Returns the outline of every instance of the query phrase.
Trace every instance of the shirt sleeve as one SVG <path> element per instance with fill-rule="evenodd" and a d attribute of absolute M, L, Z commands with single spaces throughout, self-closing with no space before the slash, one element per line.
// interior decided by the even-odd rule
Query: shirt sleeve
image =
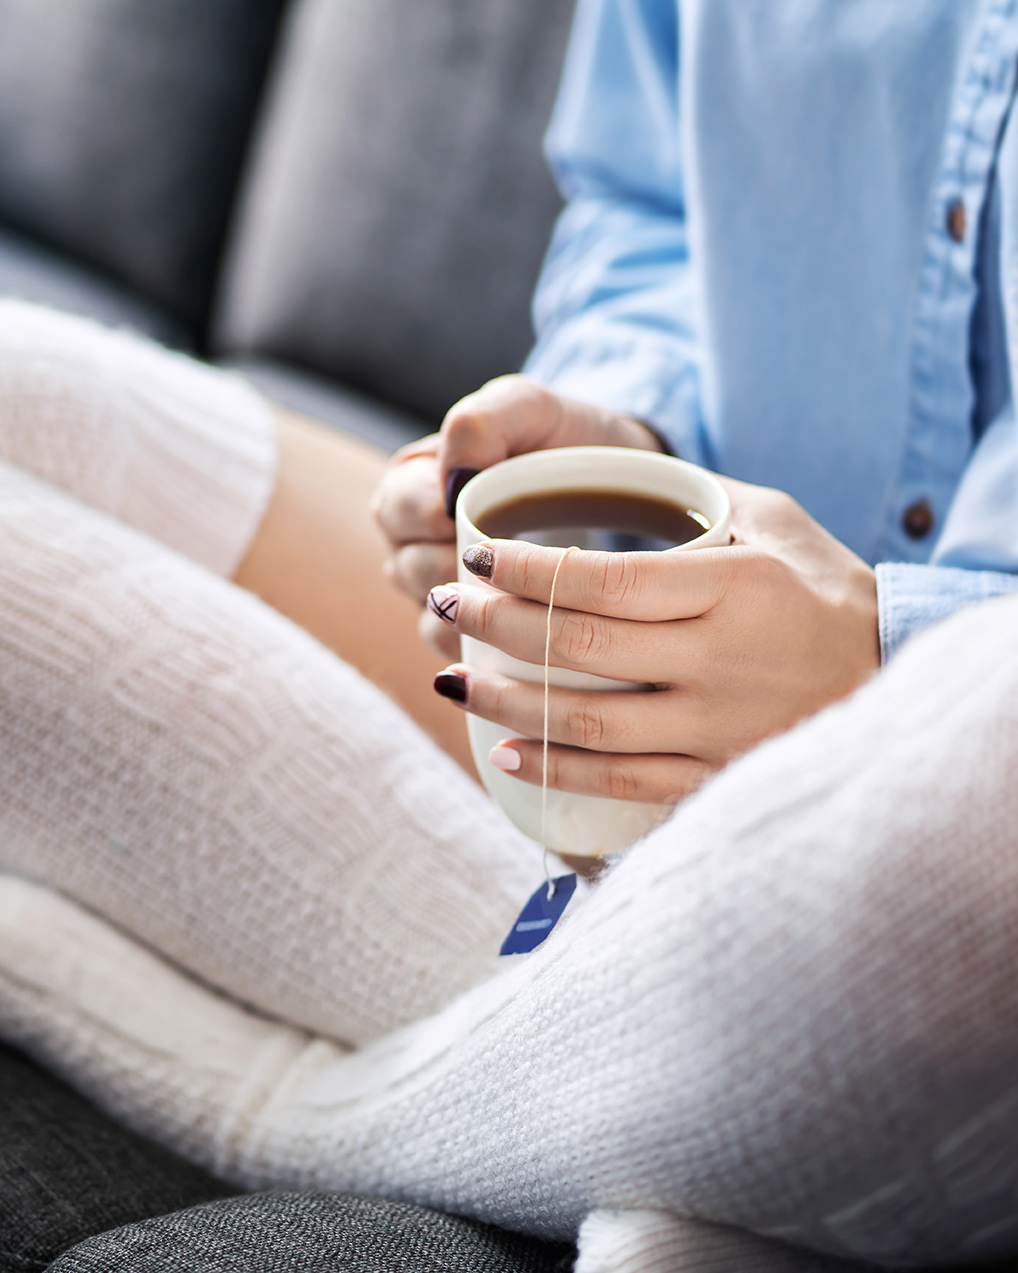
<path fill-rule="evenodd" d="M 557 105 L 546 140 L 546 152 L 568 206 L 558 222 L 535 296 L 534 315 L 538 341 L 524 371 L 559 391 L 640 418 L 656 429 L 673 451 L 694 462 L 713 463 L 702 422 L 694 303 L 680 150 L 678 7 L 674 0 L 580 0 Z"/>
<path fill-rule="evenodd" d="M 911 636 L 945 619 L 961 608 L 999 596 L 1018 592 L 1018 577 L 1008 573 L 900 563 L 882 563 L 876 567 L 881 654 L 882 662 L 887 663 Z"/>

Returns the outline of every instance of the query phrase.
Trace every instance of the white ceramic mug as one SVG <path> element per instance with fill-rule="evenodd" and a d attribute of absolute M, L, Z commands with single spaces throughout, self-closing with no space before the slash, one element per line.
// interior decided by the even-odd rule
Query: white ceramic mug
<path fill-rule="evenodd" d="M 465 549 L 488 538 L 476 527 L 487 512 L 507 502 L 531 495 L 569 490 L 601 490 L 655 497 L 701 513 L 710 526 L 701 536 L 666 551 L 673 552 L 725 545 L 730 541 L 730 502 L 724 489 L 712 474 L 690 463 L 649 451 L 611 447 L 578 447 L 539 451 L 510 459 L 481 472 L 465 485 L 457 500 L 456 519 L 461 581 L 477 581 L 461 563 Z M 617 852 L 630 846 L 668 814 L 669 806 L 549 791 L 547 803 L 547 847 L 560 852 L 594 857 Z M 505 774 L 490 764 L 487 753 L 508 733 L 504 726 L 468 715 L 468 728 L 474 760 L 488 792 L 521 831 L 541 842 L 541 789 Z M 544 666 L 521 662 L 472 638 L 462 637 L 463 662 L 532 682 L 544 683 Z M 552 667 L 548 678 L 553 685 L 581 689 L 633 691 L 634 684 Z M 569 531 L 558 538 L 543 535 L 540 542 L 589 547 Z"/>

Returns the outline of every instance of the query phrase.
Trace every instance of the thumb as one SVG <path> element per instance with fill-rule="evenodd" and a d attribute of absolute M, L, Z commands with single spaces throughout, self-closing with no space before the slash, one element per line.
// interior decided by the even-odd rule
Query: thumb
<path fill-rule="evenodd" d="M 594 405 L 562 396 L 522 375 L 509 375 L 493 380 L 455 405 L 448 413 L 441 428 L 438 455 L 441 479 L 450 517 L 454 513 L 456 499 L 465 482 L 477 472 L 510 457 L 538 450 L 580 445 L 650 445 L 645 427 Z"/>

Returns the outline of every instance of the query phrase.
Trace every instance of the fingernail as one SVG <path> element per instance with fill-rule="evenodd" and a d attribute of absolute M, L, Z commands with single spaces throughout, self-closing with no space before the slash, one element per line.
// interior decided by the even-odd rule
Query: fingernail
<path fill-rule="evenodd" d="M 468 684 L 467 679 L 462 673 L 451 671 L 443 671 L 436 675 L 433 682 L 433 687 L 436 693 L 442 697 L 459 704 L 466 704 L 468 695 Z"/>
<path fill-rule="evenodd" d="M 493 550 L 485 544 L 477 544 L 466 549 L 462 558 L 464 564 L 474 575 L 485 578 L 491 578 L 493 571 Z"/>
<path fill-rule="evenodd" d="M 427 604 L 429 609 L 445 622 L 450 625 L 455 624 L 460 598 L 456 590 L 446 585 L 440 585 L 432 589 L 429 594 Z"/>
<path fill-rule="evenodd" d="M 492 748 L 488 755 L 489 762 L 497 769 L 508 772 L 518 771 L 522 765 L 522 756 L 518 751 L 508 746 L 500 744 Z"/>
<path fill-rule="evenodd" d="M 450 471 L 446 484 L 446 510 L 450 519 L 454 518 L 458 497 L 466 483 L 477 474 L 479 470 L 467 467 L 460 467 Z"/>

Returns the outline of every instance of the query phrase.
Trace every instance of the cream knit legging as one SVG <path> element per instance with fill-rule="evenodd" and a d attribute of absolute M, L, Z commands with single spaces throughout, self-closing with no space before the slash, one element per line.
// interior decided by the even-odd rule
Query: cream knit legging
<path fill-rule="evenodd" d="M 392 704 L 309 637 L 218 577 L 241 557 L 271 490 L 272 440 L 264 405 L 241 384 L 131 339 L 25 306 L 0 306 L 0 1029 L 127 1121 L 244 1185 L 311 1185 L 405 1197 L 542 1234 L 581 1235 L 581 1271 L 825 1269 L 832 1261 L 782 1244 L 906 1265 L 1018 1251 L 1018 781 L 1018 602 L 992 602 L 922 637 L 864 691 L 737 763 L 636 848 L 535 953 L 491 976 L 493 951 L 540 872 L 539 856 Z"/>

